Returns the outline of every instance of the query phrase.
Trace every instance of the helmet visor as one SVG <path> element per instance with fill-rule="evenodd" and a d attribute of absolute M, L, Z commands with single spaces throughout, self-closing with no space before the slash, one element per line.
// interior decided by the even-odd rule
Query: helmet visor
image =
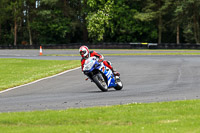
<path fill-rule="evenodd" d="M 87 51 L 80 51 L 80 55 L 84 55 L 86 52 Z"/>

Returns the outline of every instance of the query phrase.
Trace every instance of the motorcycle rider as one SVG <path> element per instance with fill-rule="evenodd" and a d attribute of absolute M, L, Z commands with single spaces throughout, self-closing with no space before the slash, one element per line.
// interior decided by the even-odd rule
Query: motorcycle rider
<path fill-rule="evenodd" d="M 82 72 L 83 70 L 83 66 L 85 62 L 85 61 L 87 58 L 95 56 L 96 57 L 100 60 L 97 61 L 102 62 L 103 62 L 105 66 L 111 69 L 115 77 L 116 76 L 120 76 L 120 74 L 114 70 L 112 66 L 111 67 L 111 62 L 109 61 L 104 60 L 104 59 L 103 55 L 100 54 L 95 51 L 89 51 L 88 47 L 86 46 L 82 46 L 79 48 L 79 52 L 82 58 L 81 61 Z"/>

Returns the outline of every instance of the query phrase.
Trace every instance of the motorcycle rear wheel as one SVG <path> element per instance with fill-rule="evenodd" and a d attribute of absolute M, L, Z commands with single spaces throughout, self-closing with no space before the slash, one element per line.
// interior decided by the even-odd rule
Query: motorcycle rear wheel
<path fill-rule="evenodd" d="M 93 79 L 95 83 L 101 91 L 105 92 L 108 91 L 108 87 L 105 80 L 102 75 L 103 74 L 99 73 L 95 75 L 94 74 Z"/>

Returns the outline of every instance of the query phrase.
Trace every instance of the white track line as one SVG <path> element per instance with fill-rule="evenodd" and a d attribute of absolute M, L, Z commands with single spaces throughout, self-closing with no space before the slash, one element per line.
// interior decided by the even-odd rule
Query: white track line
<path fill-rule="evenodd" d="M 22 85 L 11 88 L 1 91 L 0 90 L 0 94 L 6 92 L 16 89 L 22 87 L 30 85 L 38 82 L 43 80 L 55 77 L 66 73 L 69 72 L 79 69 L 81 67 L 76 67 L 78 68 L 71 69 L 60 73 L 55 75 L 43 78 L 29 83 Z"/>

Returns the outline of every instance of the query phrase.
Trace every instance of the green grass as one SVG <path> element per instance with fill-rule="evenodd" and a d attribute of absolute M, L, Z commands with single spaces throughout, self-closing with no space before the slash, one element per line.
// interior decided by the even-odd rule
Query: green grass
<path fill-rule="evenodd" d="M 111 133 L 128 132 L 139 133 L 143 132 L 144 133 L 196 133 L 200 132 L 200 100 L 191 100 L 187 101 L 165 102 L 160 103 L 138 104 L 121 105 L 104 107 L 83 108 L 79 109 L 72 109 L 56 111 L 44 111 L 24 112 L 4 113 L 0 113 L 0 131 L 5 132 L 14 132 L 21 133 L 25 132 L 29 133 L 58 132 L 56 133 L 67 132 L 89 132 L 102 133 L 106 132 Z"/>
<path fill-rule="evenodd" d="M 47 60 L 41 60 L 21 59 L 0 59 L 0 91 L 8 88 L 13 87 L 27 83 L 38 79 L 53 75 L 66 70 L 80 66 L 80 61 L 77 60 L 73 61 L 69 61 Z"/>

